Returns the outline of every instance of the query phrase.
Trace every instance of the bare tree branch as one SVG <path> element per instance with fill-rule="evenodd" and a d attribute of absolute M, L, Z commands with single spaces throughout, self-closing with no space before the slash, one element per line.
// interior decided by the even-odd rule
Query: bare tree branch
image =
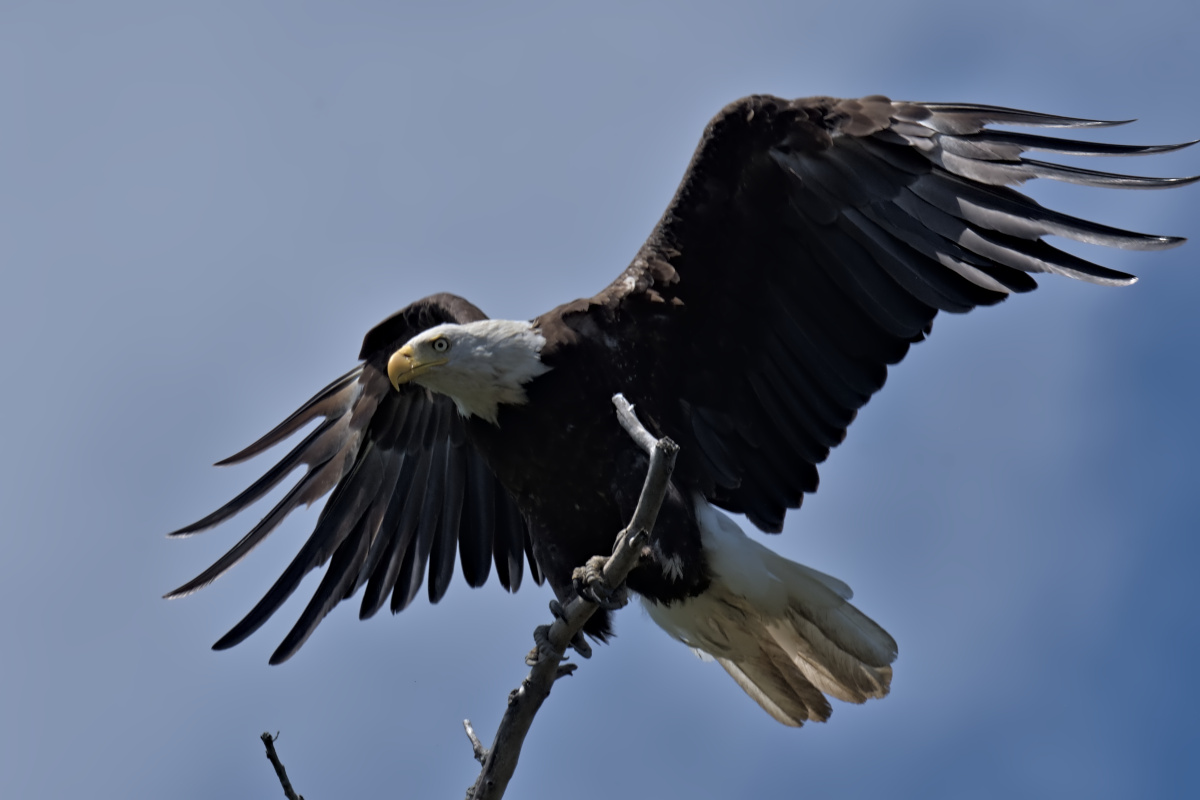
<path fill-rule="evenodd" d="M 464 728 L 473 748 L 475 758 L 481 765 L 485 763 L 488 751 L 482 744 L 478 738 L 473 727 L 469 719 L 463 721 Z"/>
<path fill-rule="evenodd" d="M 532 668 L 519 687 L 510 693 L 507 706 L 491 748 L 484 749 L 468 721 L 463 721 L 475 755 L 484 765 L 475 783 L 468 791 L 467 800 L 496 800 L 502 797 L 515 770 L 523 743 L 537 712 L 548 695 L 556 679 L 573 671 L 575 664 L 560 664 L 568 647 L 574 647 L 584 658 L 591 654 L 580 633 L 584 624 L 600 606 L 593 601 L 576 596 L 562 608 L 555 600 L 551 605 L 556 620 L 549 626 L 539 626 L 534 635 L 537 646 L 527 659 Z M 639 446 L 650 455 L 650 464 L 637 506 L 629 525 L 618 534 L 612 556 L 606 559 L 593 558 L 585 569 L 599 571 L 606 587 L 620 587 L 641 558 L 665 495 L 679 446 L 667 438 L 657 440 L 641 425 L 627 400 L 619 394 L 612 397 L 620 423 Z"/>
<path fill-rule="evenodd" d="M 656 440 L 639 421 L 632 405 L 622 394 L 619 393 L 613 396 L 612 401 L 616 409 L 618 420 L 622 426 L 640 448 L 649 455 L 652 455 Z"/>
<path fill-rule="evenodd" d="M 290 800 L 304 800 L 303 796 L 295 792 L 289 780 L 284 767 L 275 750 L 274 741 L 278 736 L 278 732 L 274 737 L 265 731 L 260 737 L 265 746 L 267 756 L 274 768 L 285 795 Z"/>

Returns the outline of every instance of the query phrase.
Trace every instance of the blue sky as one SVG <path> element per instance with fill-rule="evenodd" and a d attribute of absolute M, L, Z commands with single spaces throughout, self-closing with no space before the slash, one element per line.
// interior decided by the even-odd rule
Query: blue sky
<path fill-rule="evenodd" d="M 464 294 L 494 317 L 525 318 L 599 289 L 626 265 L 668 202 L 707 119 L 726 102 L 752 92 L 996 103 L 1072 115 L 1143 120 L 1106 136 L 1146 144 L 1200 137 L 1196 51 L 1200 20 L 1193 2 L 823 3 L 730 4 L 42 3 L 11 1 L 0 6 L 0 362 L 6 457 L 0 460 L 0 642 L 0 796 L 270 797 L 279 791 L 256 736 L 281 730 L 280 751 L 306 797 L 458 797 L 477 772 L 459 722 L 469 716 L 489 739 L 550 596 L 547 589 L 454 586 L 442 603 L 358 623 L 353 602 L 335 610 L 295 659 L 278 668 L 265 662 L 304 604 L 298 597 L 247 643 L 221 654 L 207 649 L 270 585 L 312 525 L 316 511 L 296 515 L 248 560 L 201 594 L 170 603 L 159 599 L 238 539 L 258 513 L 181 543 L 162 534 L 205 514 L 249 483 L 266 463 L 216 470 L 207 465 L 239 449 L 352 364 L 365 329 L 408 301 L 442 289 Z M 715 665 L 701 663 L 632 607 L 618 615 L 618 638 L 555 690 L 530 735 L 511 796 L 634 797 L 1063 797 L 1181 796 L 1197 791 L 1197 531 L 1199 241 L 1163 254 L 1094 254 L 1144 280 L 1122 291 L 1045 278 L 1042 291 L 966 317 L 943 317 L 868 406 L 822 471 L 822 487 L 770 545 L 852 584 L 859 604 L 900 642 L 892 696 L 860 707 L 837 704 L 831 722 L 791 731 L 770 720 Z M 1200 238 L 1196 188 L 1152 194 L 1046 186 L 1036 196 L 1070 212 L 1139 230 Z M 1200 152 L 1098 165 L 1147 174 L 1200 173 Z"/>

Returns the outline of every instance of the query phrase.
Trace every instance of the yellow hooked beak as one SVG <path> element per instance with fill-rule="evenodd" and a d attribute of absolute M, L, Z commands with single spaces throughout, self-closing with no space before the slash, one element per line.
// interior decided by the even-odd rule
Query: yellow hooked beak
<path fill-rule="evenodd" d="M 409 382 L 421 374 L 435 367 L 447 363 L 448 359 L 443 358 L 428 360 L 421 360 L 411 345 L 406 344 L 398 350 L 388 359 L 388 376 L 394 388 L 399 390 L 401 384 Z"/>

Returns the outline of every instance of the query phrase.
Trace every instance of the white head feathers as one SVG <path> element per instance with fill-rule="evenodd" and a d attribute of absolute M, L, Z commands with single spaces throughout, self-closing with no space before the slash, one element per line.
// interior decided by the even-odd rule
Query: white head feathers
<path fill-rule="evenodd" d="M 417 362 L 439 362 L 414 373 L 412 382 L 449 397 L 464 417 L 474 415 L 496 425 L 499 404 L 524 404 L 527 400 L 524 384 L 551 370 L 541 362 L 540 354 L 546 338 L 528 321 L 482 320 L 463 324 L 448 323 L 433 327 L 412 338 L 407 344 Z"/>

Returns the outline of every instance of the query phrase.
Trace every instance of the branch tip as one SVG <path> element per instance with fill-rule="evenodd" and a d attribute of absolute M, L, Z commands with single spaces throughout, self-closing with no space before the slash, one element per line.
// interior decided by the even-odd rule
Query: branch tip
<path fill-rule="evenodd" d="M 620 424 L 642 450 L 649 454 L 655 447 L 656 440 L 639 421 L 634 411 L 634 407 L 622 394 L 618 393 L 612 399 Z"/>
<path fill-rule="evenodd" d="M 260 737 L 266 749 L 266 754 L 274 769 L 286 797 L 290 800 L 304 800 L 302 795 L 297 794 L 289 781 L 285 768 L 277 754 L 274 743 L 279 737 L 279 731 L 273 737 L 267 732 L 263 732 Z"/>
<path fill-rule="evenodd" d="M 474 758 L 481 764 L 484 764 L 488 755 L 488 751 L 482 744 L 477 736 L 473 727 L 469 719 L 463 719 L 463 726 L 472 746 Z"/>

